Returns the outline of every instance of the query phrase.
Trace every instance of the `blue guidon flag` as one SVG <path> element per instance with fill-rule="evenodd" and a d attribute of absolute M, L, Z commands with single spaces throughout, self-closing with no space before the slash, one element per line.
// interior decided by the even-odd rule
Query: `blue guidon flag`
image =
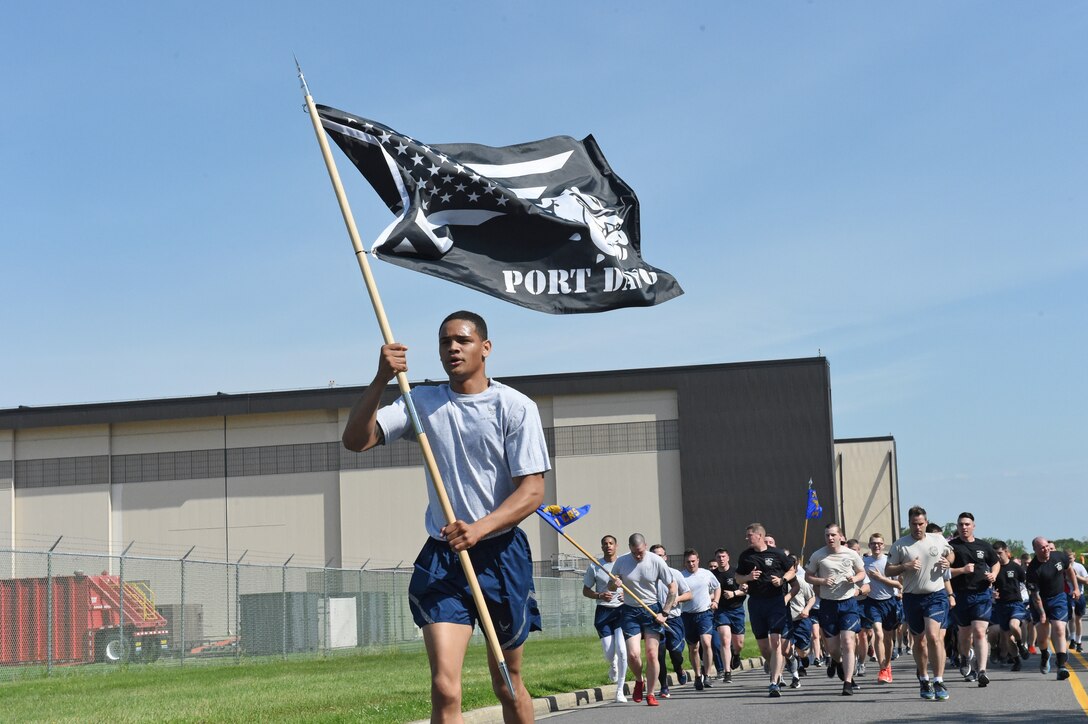
<path fill-rule="evenodd" d="M 552 505 L 541 505 L 536 512 L 557 531 L 581 518 L 588 513 L 590 509 L 590 505 L 585 505 L 578 508 L 554 504 Z"/>
<path fill-rule="evenodd" d="M 820 504 L 815 490 L 812 486 L 812 481 L 809 482 L 807 505 L 806 512 L 806 519 L 813 519 L 820 518 L 823 510 Z"/>
<path fill-rule="evenodd" d="M 374 121 L 321 105 L 317 107 L 324 128 L 397 217 L 376 239 L 372 252 L 391 263 L 451 281 L 531 309 L 556 314 L 595 312 L 661 303 L 684 293 L 675 278 L 640 259 L 639 203 L 632 189 L 612 171 L 592 135 L 580 141 L 565 135 L 504 147 L 463 144 L 426 145 Z"/>

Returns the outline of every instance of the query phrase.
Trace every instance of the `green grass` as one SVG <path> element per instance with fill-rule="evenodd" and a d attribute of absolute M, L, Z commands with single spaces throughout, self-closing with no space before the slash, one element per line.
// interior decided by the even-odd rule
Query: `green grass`
<path fill-rule="evenodd" d="M 8 721 L 82 722 L 91 719 L 118 722 L 150 721 L 187 722 L 223 721 L 402 722 L 429 717 L 429 671 L 425 652 L 341 655 L 317 659 L 246 661 L 240 664 L 176 666 L 162 662 L 152 665 L 129 665 L 106 673 L 80 668 L 55 669 L 51 678 L 23 679 L 0 683 L 1 718 Z M 525 650 L 525 684 L 534 697 L 608 684 L 607 672 L 596 637 L 560 639 L 530 639 Z M 490 685 L 484 646 L 475 645 L 470 647 L 464 666 L 464 709 L 472 709 L 496 704 Z M 755 656 L 755 641 L 748 635 L 743 656 Z"/>

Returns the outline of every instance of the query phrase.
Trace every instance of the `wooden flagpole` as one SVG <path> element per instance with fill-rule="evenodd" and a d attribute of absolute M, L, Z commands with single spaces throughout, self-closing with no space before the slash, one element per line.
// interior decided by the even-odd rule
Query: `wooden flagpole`
<path fill-rule="evenodd" d="M 368 261 L 319 116 L 300 67 L 296 58 L 296 64 L 307 108 L 347 229 L 385 344 L 391 344 L 395 342 L 376 284 L 371 272 Z M 398 372 L 396 377 L 419 443 L 427 469 L 448 523 L 454 523 L 456 518 L 426 434 L 422 427 L 410 395 L 410 386 L 406 373 Z M 468 581 L 487 643 L 510 692 L 516 696 L 505 658 L 467 550 L 463 550 L 458 553 L 460 563 Z"/>

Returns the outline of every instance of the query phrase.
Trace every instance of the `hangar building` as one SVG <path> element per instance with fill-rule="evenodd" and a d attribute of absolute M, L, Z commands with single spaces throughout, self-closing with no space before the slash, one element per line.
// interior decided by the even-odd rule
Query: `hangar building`
<path fill-rule="evenodd" d="M 193 559 L 235 561 L 247 550 L 247 561 L 282 561 L 350 568 L 409 566 L 424 536 L 425 480 L 418 446 L 404 441 L 359 454 L 344 450 L 339 441 L 348 411 L 363 387 L 334 388 L 0 410 L 0 548 L 41 549 L 62 536 L 59 550 L 117 554 L 132 543 L 130 555 L 180 555 L 194 545 Z M 760 520 L 791 551 L 801 549 L 808 480 L 812 482 L 826 513 L 808 532 L 806 553 L 820 545 L 822 523 L 841 519 L 848 534 L 862 538 L 875 529 L 893 537 L 900 529 L 895 444 L 893 437 L 833 440 L 830 368 L 825 357 L 801 359 L 501 378 L 529 396 L 539 405 L 554 469 L 546 476 L 546 501 L 592 506 L 592 513 L 568 532 L 591 552 L 604 532 L 622 538 L 637 530 L 677 554 L 690 545 L 709 555 L 718 546 L 741 549 L 745 525 Z M 523 523 L 543 574 L 575 550 L 535 517 Z M 0 560 L 0 577 L 19 574 Z M 398 391 L 391 385 L 384 397 L 390 402 Z"/>

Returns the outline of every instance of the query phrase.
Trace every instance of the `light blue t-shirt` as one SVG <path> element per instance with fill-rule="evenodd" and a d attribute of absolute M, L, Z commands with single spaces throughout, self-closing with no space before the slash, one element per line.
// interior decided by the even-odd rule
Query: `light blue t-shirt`
<path fill-rule="evenodd" d="M 494 380 L 490 380 L 489 387 L 481 393 L 466 395 L 453 392 L 448 384 L 416 387 L 411 392 L 413 402 L 432 449 L 456 518 L 471 523 L 494 511 L 514 490 L 513 478 L 548 471 L 550 466 L 543 430 L 537 407 L 527 396 Z M 403 398 L 398 398 L 396 402 L 379 410 L 376 418 L 388 443 L 404 437 L 416 439 Z M 429 503 L 425 516 L 426 531 L 432 538 L 441 539 L 440 531 L 446 524 L 445 516 L 430 478 L 429 470 L 427 474 Z M 507 531 L 496 531 L 492 537 Z"/>
<path fill-rule="evenodd" d="M 870 591 L 867 598 L 874 600 L 887 600 L 891 598 L 895 595 L 895 588 L 873 578 L 870 581 Z M 886 576 L 885 570 L 888 560 L 886 555 L 876 558 L 870 555 L 863 556 L 866 572 L 870 569 L 875 568 L 882 576 Z"/>

